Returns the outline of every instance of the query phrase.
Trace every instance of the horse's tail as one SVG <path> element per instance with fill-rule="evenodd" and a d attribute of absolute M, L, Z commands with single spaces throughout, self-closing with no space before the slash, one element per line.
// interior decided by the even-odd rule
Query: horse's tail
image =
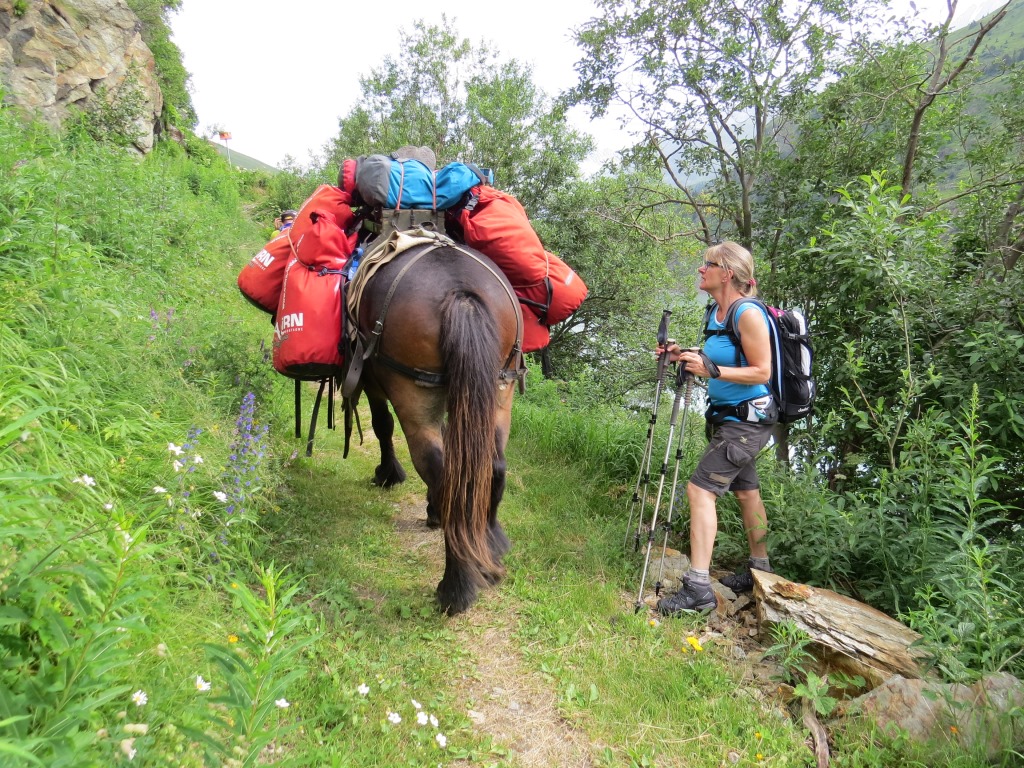
<path fill-rule="evenodd" d="M 500 353 L 497 325 L 487 307 L 476 293 L 455 290 L 440 305 L 441 320 L 440 345 L 444 368 L 448 377 L 447 422 L 443 439 L 442 477 L 438 489 L 439 512 L 448 548 L 448 555 L 460 564 L 461 577 L 471 592 L 500 580 L 504 574 L 504 568 L 494 555 L 489 544 L 488 524 L 495 445 L 496 415 L 498 400 L 496 373 Z"/>

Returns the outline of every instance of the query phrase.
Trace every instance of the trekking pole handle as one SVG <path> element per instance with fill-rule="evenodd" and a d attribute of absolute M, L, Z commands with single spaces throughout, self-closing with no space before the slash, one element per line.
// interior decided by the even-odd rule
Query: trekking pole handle
<path fill-rule="evenodd" d="M 668 362 L 668 353 L 666 349 L 669 342 L 668 335 L 668 325 L 672 312 L 670 309 L 664 309 L 657 333 L 657 338 L 658 346 L 665 350 L 658 356 L 658 381 L 663 380 Z"/>
<path fill-rule="evenodd" d="M 672 311 L 667 309 L 662 312 L 663 314 L 658 328 L 657 337 L 658 345 L 664 347 L 668 342 L 668 324 Z"/>

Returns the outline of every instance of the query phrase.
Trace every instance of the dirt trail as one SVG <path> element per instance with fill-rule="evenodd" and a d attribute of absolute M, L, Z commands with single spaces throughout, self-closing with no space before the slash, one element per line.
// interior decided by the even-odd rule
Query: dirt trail
<path fill-rule="evenodd" d="M 499 598 L 492 589 L 483 594 L 477 608 L 451 620 L 451 626 L 460 643 L 475 663 L 473 673 L 464 675 L 460 688 L 468 716 L 479 733 L 491 736 L 495 744 L 510 751 L 509 764 L 523 768 L 590 768 L 593 764 L 588 739 L 558 715 L 556 695 L 542 678 L 525 667 L 521 654 L 513 639 L 515 615 L 497 616 L 486 609 L 488 602 Z M 397 507 L 395 521 L 400 547 L 425 559 L 432 577 L 440 578 L 444 565 L 442 533 L 425 527 L 426 503 L 406 497 Z M 470 765 L 461 761 L 452 765 Z"/>

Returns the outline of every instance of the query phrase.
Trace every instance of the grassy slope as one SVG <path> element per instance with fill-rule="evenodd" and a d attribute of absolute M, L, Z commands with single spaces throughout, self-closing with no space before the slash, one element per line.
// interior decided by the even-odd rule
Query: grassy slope
<path fill-rule="evenodd" d="M 276 167 L 264 162 L 233 150 L 230 150 L 230 161 L 233 166 L 246 170 L 253 170 L 262 171 L 273 174 L 281 171 Z M 216 150 L 219 155 L 227 160 L 230 149 L 223 144 L 210 140 L 209 144 Z"/>

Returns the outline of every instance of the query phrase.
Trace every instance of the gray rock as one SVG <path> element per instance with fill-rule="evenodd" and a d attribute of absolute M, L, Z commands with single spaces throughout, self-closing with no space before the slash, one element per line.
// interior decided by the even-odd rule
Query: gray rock
<path fill-rule="evenodd" d="M 896 675 L 868 693 L 853 700 L 843 707 L 844 714 L 857 714 L 872 719 L 881 729 L 900 728 L 913 740 L 920 742 L 948 739 L 957 741 L 970 749 L 983 749 L 989 759 L 994 759 L 1005 749 L 1024 745 L 1024 728 L 1018 718 L 1010 716 L 1011 711 L 1024 705 L 1024 683 L 1007 673 L 997 673 L 985 677 L 970 686 L 940 683 L 923 679 L 909 679 Z"/>
<path fill-rule="evenodd" d="M 155 129 L 164 101 L 156 78 L 154 57 L 141 38 L 141 22 L 123 0 L 74 0 L 70 2 L 30 2 L 23 16 L 15 16 L 9 3 L 0 2 L 0 82 L 5 90 L 4 103 L 24 110 L 54 128 L 58 128 L 75 108 L 88 109 L 105 92 L 109 99 L 123 87 L 130 73 L 134 72 L 143 100 L 143 114 L 138 123 L 137 151 L 145 153 L 152 149 Z"/>

